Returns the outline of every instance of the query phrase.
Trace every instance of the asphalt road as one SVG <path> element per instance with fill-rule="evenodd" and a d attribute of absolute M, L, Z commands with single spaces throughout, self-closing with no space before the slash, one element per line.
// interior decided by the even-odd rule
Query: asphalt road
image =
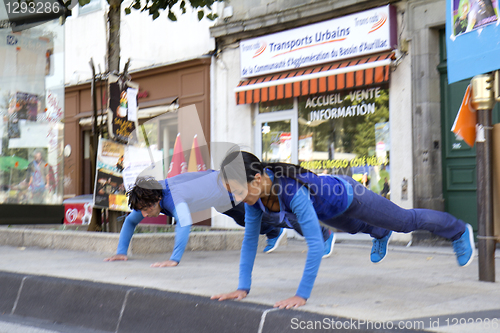
<path fill-rule="evenodd" d="M 0 333 L 105 333 L 102 331 L 93 330 L 79 327 L 74 327 L 69 325 L 31 318 L 8 315 L 10 316 L 0 315 Z"/>

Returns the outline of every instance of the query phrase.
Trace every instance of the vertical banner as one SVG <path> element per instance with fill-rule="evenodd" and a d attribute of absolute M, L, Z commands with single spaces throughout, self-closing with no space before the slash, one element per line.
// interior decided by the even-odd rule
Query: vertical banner
<path fill-rule="evenodd" d="M 197 139 L 197 135 L 195 135 L 193 139 L 193 142 L 190 154 L 189 162 L 187 172 L 207 171 L 205 170 L 207 170 L 199 147 Z"/>
<path fill-rule="evenodd" d="M 127 143 L 132 132 L 135 130 L 137 121 L 137 93 L 139 86 L 131 81 L 126 81 L 122 78 L 114 75 L 110 75 L 108 80 L 109 84 L 108 118 L 108 127 L 111 138 L 115 140 Z"/>
<path fill-rule="evenodd" d="M 180 133 L 178 133 L 175 141 L 174 148 L 174 152 L 170 164 L 167 174 L 167 178 L 168 178 L 187 172 L 187 165 L 185 161 L 184 152 L 182 148 L 182 145 L 180 137 Z"/>

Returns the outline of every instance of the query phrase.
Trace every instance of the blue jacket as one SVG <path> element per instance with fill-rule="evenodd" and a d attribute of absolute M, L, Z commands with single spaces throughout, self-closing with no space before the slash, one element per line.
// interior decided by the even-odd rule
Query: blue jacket
<path fill-rule="evenodd" d="M 223 212 L 232 208 L 231 199 L 229 193 L 218 179 L 219 172 L 212 170 L 193 172 L 181 174 L 163 181 L 161 183 L 163 187 L 163 196 L 160 202 L 161 212 L 168 216 L 174 217 L 177 222 L 175 229 L 176 234 L 174 248 L 170 260 L 180 262 L 182 256 L 186 248 L 192 223 L 191 212 L 197 212 L 214 207 L 219 211 Z M 121 231 L 117 250 L 117 254 L 127 254 L 130 242 L 136 227 L 143 219 L 141 211 L 134 210 L 126 217 Z"/>

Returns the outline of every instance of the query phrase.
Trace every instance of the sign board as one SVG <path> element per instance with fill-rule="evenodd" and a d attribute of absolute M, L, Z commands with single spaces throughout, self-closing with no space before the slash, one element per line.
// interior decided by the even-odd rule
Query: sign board
<path fill-rule="evenodd" d="M 240 71 L 241 77 L 250 77 L 289 70 L 349 58 L 371 54 L 394 49 L 397 44 L 397 33 L 396 10 L 394 6 L 385 6 L 289 30 L 246 40 L 240 42 Z"/>
<path fill-rule="evenodd" d="M 99 142 L 97 156 L 97 169 L 94 190 L 94 207 L 107 208 L 118 211 L 129 211 L 126 194 L 126 190 L 123 179 L 124 159 L 126 145 L 106 139 L 100 139 Z"/>
<path fill-rule="evenodd" d="M 110 75 L 109 78 L 109 95 L 110 95 L 108 103 L 108 126 L 110 135 L 114 140 L 128 143 L 129 138 L 136 128 L 137 119 L 137 97 L 139 86 L 131 81 L 126 81 L 121 77 Z"/>
<path fill-rule="evenodd" d="M 476 75 L 488 73 L 500 69 L 500 51 L 499 0 L 446 0 L 446 36 L 448 79 L 449 84 L 466 79 L 469 79 Z"/>
<path fill-rule="evenodd" d="M 14 31 L 19 31 L 57 18 L 61 16 L 68 16 L 69 12 L 64 5 L 62 0 L 4 0 L 0 5 L 0 28 L 10 28 Z"/>

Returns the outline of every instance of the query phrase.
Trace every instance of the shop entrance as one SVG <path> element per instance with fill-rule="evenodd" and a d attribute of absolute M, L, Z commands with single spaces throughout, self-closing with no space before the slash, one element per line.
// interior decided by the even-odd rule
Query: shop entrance
<path fill-rule="evenodd" d="M 267 113 L 259 114 L 256 117 L 255 135 L 256 141 L 256 155 L 260 157 L 265 162 L 279 162 L 292 163 L 296 164 L 298 160 L 297 153 L 297 141 L 298 135 L 297 114 L 296 110 L 290 110 Z"/>

